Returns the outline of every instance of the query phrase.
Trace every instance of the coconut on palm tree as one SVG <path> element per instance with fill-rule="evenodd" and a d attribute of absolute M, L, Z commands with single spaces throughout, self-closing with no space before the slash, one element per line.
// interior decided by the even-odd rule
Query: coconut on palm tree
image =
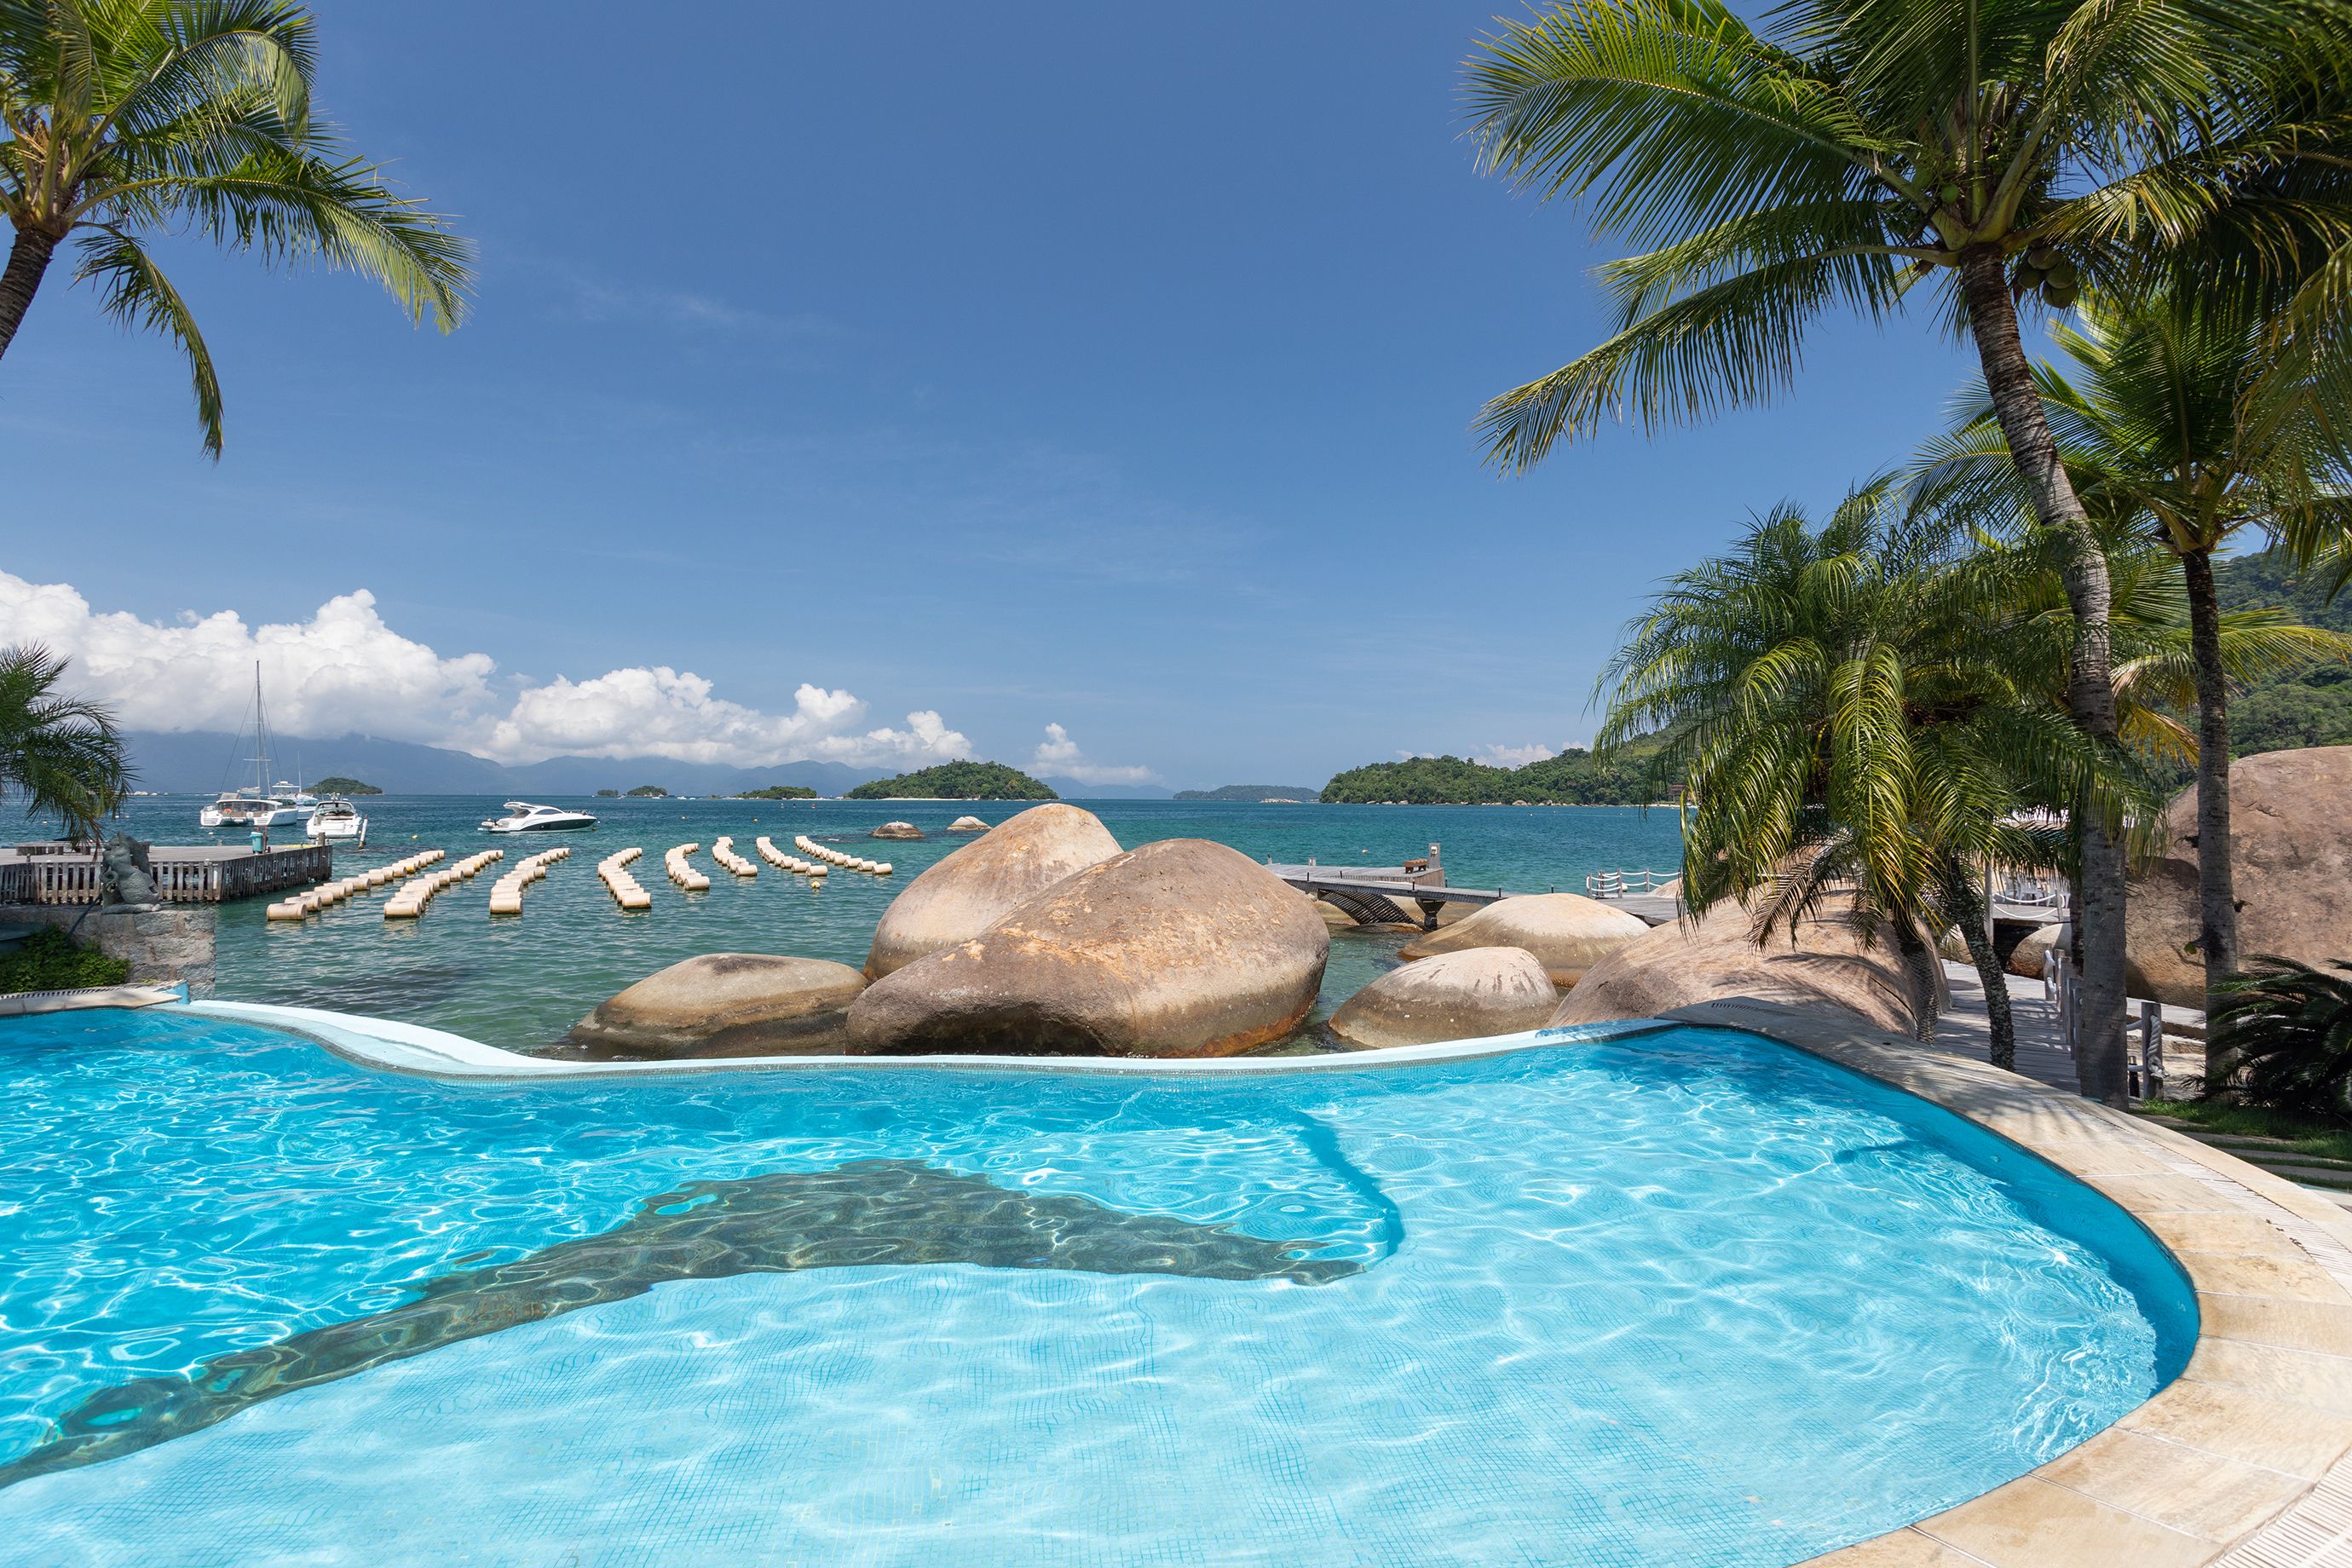
<path fill-rule="evenodd" d="M 69 838 L 97 837 L 103 817 L 118 805 L 131 778 L 113 713 L 101 704 L 58 693 L 68 661 L 37 644 L 0 647 L 0 796 L 19 800 L 28 815 L 55 815 L 63 820 Z"/>
<path fill-rule="evenodd" d="M 2149 249 L 2188 238 L 2223 196 L 2231 172 L 2205 159 L 2209 146 L 2250 133 L 2249 119 L 2282 102 L 2275 80 L 2288 68 L 2352 59 L 2341 10 L 2262 0 L 2222 8 L 2170 0 L 2047 5 L 2039 0 L 1789 0 L 1759 31 L 1717 0 L 1574 0 L 1488 36 L 1467 66 L 1473 130 L 1486 166 L 1546 195 L 1581 199 L 1600 228 L 1640 248 L 1601 269 L 1618 304 L 1619 330 L 1574 362 L 1493 400 L 1484 418 L 1494 461 L 1523 468 L 1613 416 L 1652 426 L 1763 398 L 1792 381 L 1808 326 L 1835 309 L 1885 318 L 1930 281 L 1942 284 L 1937 314 L 1973 341 L 2005 441 L 2039 523 L 2066 542 L 2065 583 L 2074 624 L 2068 701 L 2075 724 L 2100 745 L 2116 745 L 2105 567 L 2084 509 L 2059 459 L 2021 335 L 2020 303 L 2060 309 L 2110 276 L 2140 276 Z M 2083 820 L 2084 1092 L 2119 1103 L 2125 1092 L 2123 868 L 2118 822 Z"/>
<path fill-rule="evenodd" d="M 2229 796 L 2231 672 L 2223 653 L 2223 622 L 2213 572 L 2213 554 L 2252 531 L 2303 559 L 2341 554 L 2352 542 L 2352 496 L 2342 489 L 2352 427 L 2352 390 L 2326 373 L 2281 376 L 2268 322 L 2240 296 L 2220 293 L 2185 301 L 2159 294 L 2133 300 L 2094 295 L 2082 302 L 2078 325 L 2055 324 L 2052 334 L 2073 362 L 2073 373 L 2045 363 L 2036 373 L 2063 462 L 2089 509 L 2109 532 L 2130 530 L 2179 559 L 2190 634 L 2197 733 L 2197 847 L 2200 888 L 2200 937 L 2209 1016 L 2225 1003 L 2225 984 L 2240 969 Z M 1998 426 L 1982 389 L 1964 402 L 1958 429 L 1927 454 L 1929 484 L 2004 483 L 2009 477 Z"/>
<path fill-rule="evenodd" d="M 0 0 L 0 209 L 14 231 L 7 264 L 0 275 L 0 357 L 5 354 L 62 245 L 74 245 L 74 280 L 91 282 L 108 316 L 172 339 L 187 359 L 206 452 L 218 456 L 222 442 L 222 395 L 212 357 L 187 302 L 163 270 L 150 246 L 160 234 L 185 232 L 278 265 L 316 260 L 376 279 L 419 321 L 429 314 L 446 331 L 464 315 L 470 250 L 441 217 L 393 190 L 378 166 L 346 153 L 310 102 L 317 45 L 310 14 L 289 0 Z"/>

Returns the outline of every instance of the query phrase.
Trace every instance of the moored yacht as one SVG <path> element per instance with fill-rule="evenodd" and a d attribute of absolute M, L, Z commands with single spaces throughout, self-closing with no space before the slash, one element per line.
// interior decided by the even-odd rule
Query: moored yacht
<path fill-rule="evenodd" d="M 519 801 L 504 802 L 505 816 L 484 820 L 480 826 L 485 830 L 498 833 L 593 828 L 599 821 L 594 816 L 583 812 Z"/>
<path fill-rule="evenodd" d="M 307 834 L 313 840 L 350 843 L 360 847 L 365 845 L 369 820 L 344 796 L 331 794 L 320 800 L 308 818 Z"/>
<path fill-rule="evenodd" d="M 265 784 L 269 767 L 269 735 L 260 681 L 260 667 L 257 661 L 250 729 L 256 753 L 248 759 L 254 765 L 252 788 L 226 790 L 199 811 L 199 826 L 207 828 L 236 827 L 261 828 L 305 823 L 317 801 L 295 785 L 282 782 L 273 786 Z"/>
<path fill-rule="evenodd" d="M 266 827 L 300 820 L 308 815 L 307 811 L 276 796 L 240 791 L 228 791 L 199 810 L 199 824 L 203 827 L 245 826 Z"/>

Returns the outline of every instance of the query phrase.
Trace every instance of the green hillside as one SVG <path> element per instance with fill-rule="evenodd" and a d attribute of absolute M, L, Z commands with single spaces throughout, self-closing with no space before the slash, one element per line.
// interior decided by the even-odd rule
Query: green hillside
<path fill-rule="evenodd" d="M 862 799 L 929 798 L 967 800 L 1053 800 L 1060 798 L 1050 786 L 1017 770 L 996 763 L 952 762 L 860 785 L 848 792 L 845 798 Z"/>
<path fill-rule="evenodd" d="M 1231 784 L 1210 790 L 1189 790 L 1176 792 L 1173 798 L 1179 801 L 1230 801 L 1253 803 L 1274 799 L 1310 802 L 1318 799 L 1321 791 L 1310 786 L 1289 786 L 1267 784 Z"/>
<path fill-rule="evenodd" d="M 1602 763 L 1581 749 L 1570 748 L 1558 756 L 1514 769 L 1492 766 L 1448 755 L 1370 764 L 1337 774 L 1321 793 L 1321 800 L 1333 803 L 1509 804 L 1639 805 L 1653 802 L 1672 792 L 1651 780 L 1644 758 L 1632 754 Z"/>

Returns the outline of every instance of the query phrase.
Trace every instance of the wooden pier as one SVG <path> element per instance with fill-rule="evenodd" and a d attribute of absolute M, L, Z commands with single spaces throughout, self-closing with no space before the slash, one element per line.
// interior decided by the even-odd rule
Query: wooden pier
<path fill-rule="evenodd" d="M 333 874 L 331 847 L 305 844 L 257 852 L 239 846 L 154 846 L 150 848 L 148 871 L 163 903 L 219 903 L 270 894 L 324 881 Z M 100 896 L 101 867 L 96 851 L 59 843 L 17 845 L 14 850 L 0 851 L 0 903 L 63 904 L 96 903 Z"/>
<path fill-rule="evenodd" d="M 1323 867 L 1312 858 L 1302 864 L 1266 863 L 1266 868 L 1295 889 L 1336 906 L 1364 924 L 1417 924 L 1433 930 L 1438 911 L 1446 903 L 1490 904 L 1519 894 L 1498 889 L 1469 889 L 1446 886 L 1438 844 L 1431 844 L 1428 858 L 1392 867 Z"/>

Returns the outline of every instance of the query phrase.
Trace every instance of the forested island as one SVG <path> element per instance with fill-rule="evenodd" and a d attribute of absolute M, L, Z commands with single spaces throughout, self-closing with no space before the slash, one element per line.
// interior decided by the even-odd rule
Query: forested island
<path fill-rule="evenodd" d="M 2324 664 L 2302 671 L 2257 678 L 2231 698 L 2231 755 L 2241 757 L 2275 751 L 2352 743 L 2352 666 Z M 2329 602 L 2330 575 L 2321 571 L 2298 578 L 2290 561 L 2273 553 L 2225 559 L 2215 563 L 2217 595 L 2223 611 L 2284 606 L 2307 625 L 2352 634 L 2352 590 Z M 2177 771 L 2182 782 L 2192 775 L 2185 763 Z M 2193 728 L 2193 715 L 2184 716 Z"/>
<path fill-rule="evenodd" d="M 1318 798 L 1320 792 L 1312 786 L 1289 786 L 1265 784 L 1231 784 L 1210 790 L 1188 790 L 1176 792 L 1173 798 L 1179 801 L 1229 801 L 1253 803 L 1271 801 L 1312 802 Z"/>
<path fill-rule="evenodd" d="M 1013 768 L 996 763 L 952 762 L 862 784 L 847 792 L 844 798 L 859 799 L 929 798 L 932 799 L 1050 801 L 1060 798 L 1049 785 Z"/>
<path fill-rule="evenodd" d="M 1514 769 L 1488 765 L 1449 755 L 1370 764 L 1339 773 L 1323 789 L 1319 798 L 1326 803 L 1472 805 L 1639 805 L 1658 801 L 1672 793 L 1651 777 L 1646 756 L 1628 754 L 1602 763 L 1583 749 L 1571 748 L 1557 756 Z"/>
<path fill-rule="evenodd" d="M 732 798 L 753 800 L 815 799 L 819 793 L 812 787 L 798 785 L 778 784 L 740 793 Z"/>
<path fill-rule="evenodd" d="M 627 790 L 626 796 L 634 798 L 667 798 L 669 792 L 662 786 L 650 784 L 642 784 Z"/>
<path fill-rule="evenodd" d="M 384 792 L 377 786 L 352 778 L 341 775 L 331 775 L 316 781 L 311 787 L 320 794 L 333 794 L 346 796 L 380 795 Z"/>

